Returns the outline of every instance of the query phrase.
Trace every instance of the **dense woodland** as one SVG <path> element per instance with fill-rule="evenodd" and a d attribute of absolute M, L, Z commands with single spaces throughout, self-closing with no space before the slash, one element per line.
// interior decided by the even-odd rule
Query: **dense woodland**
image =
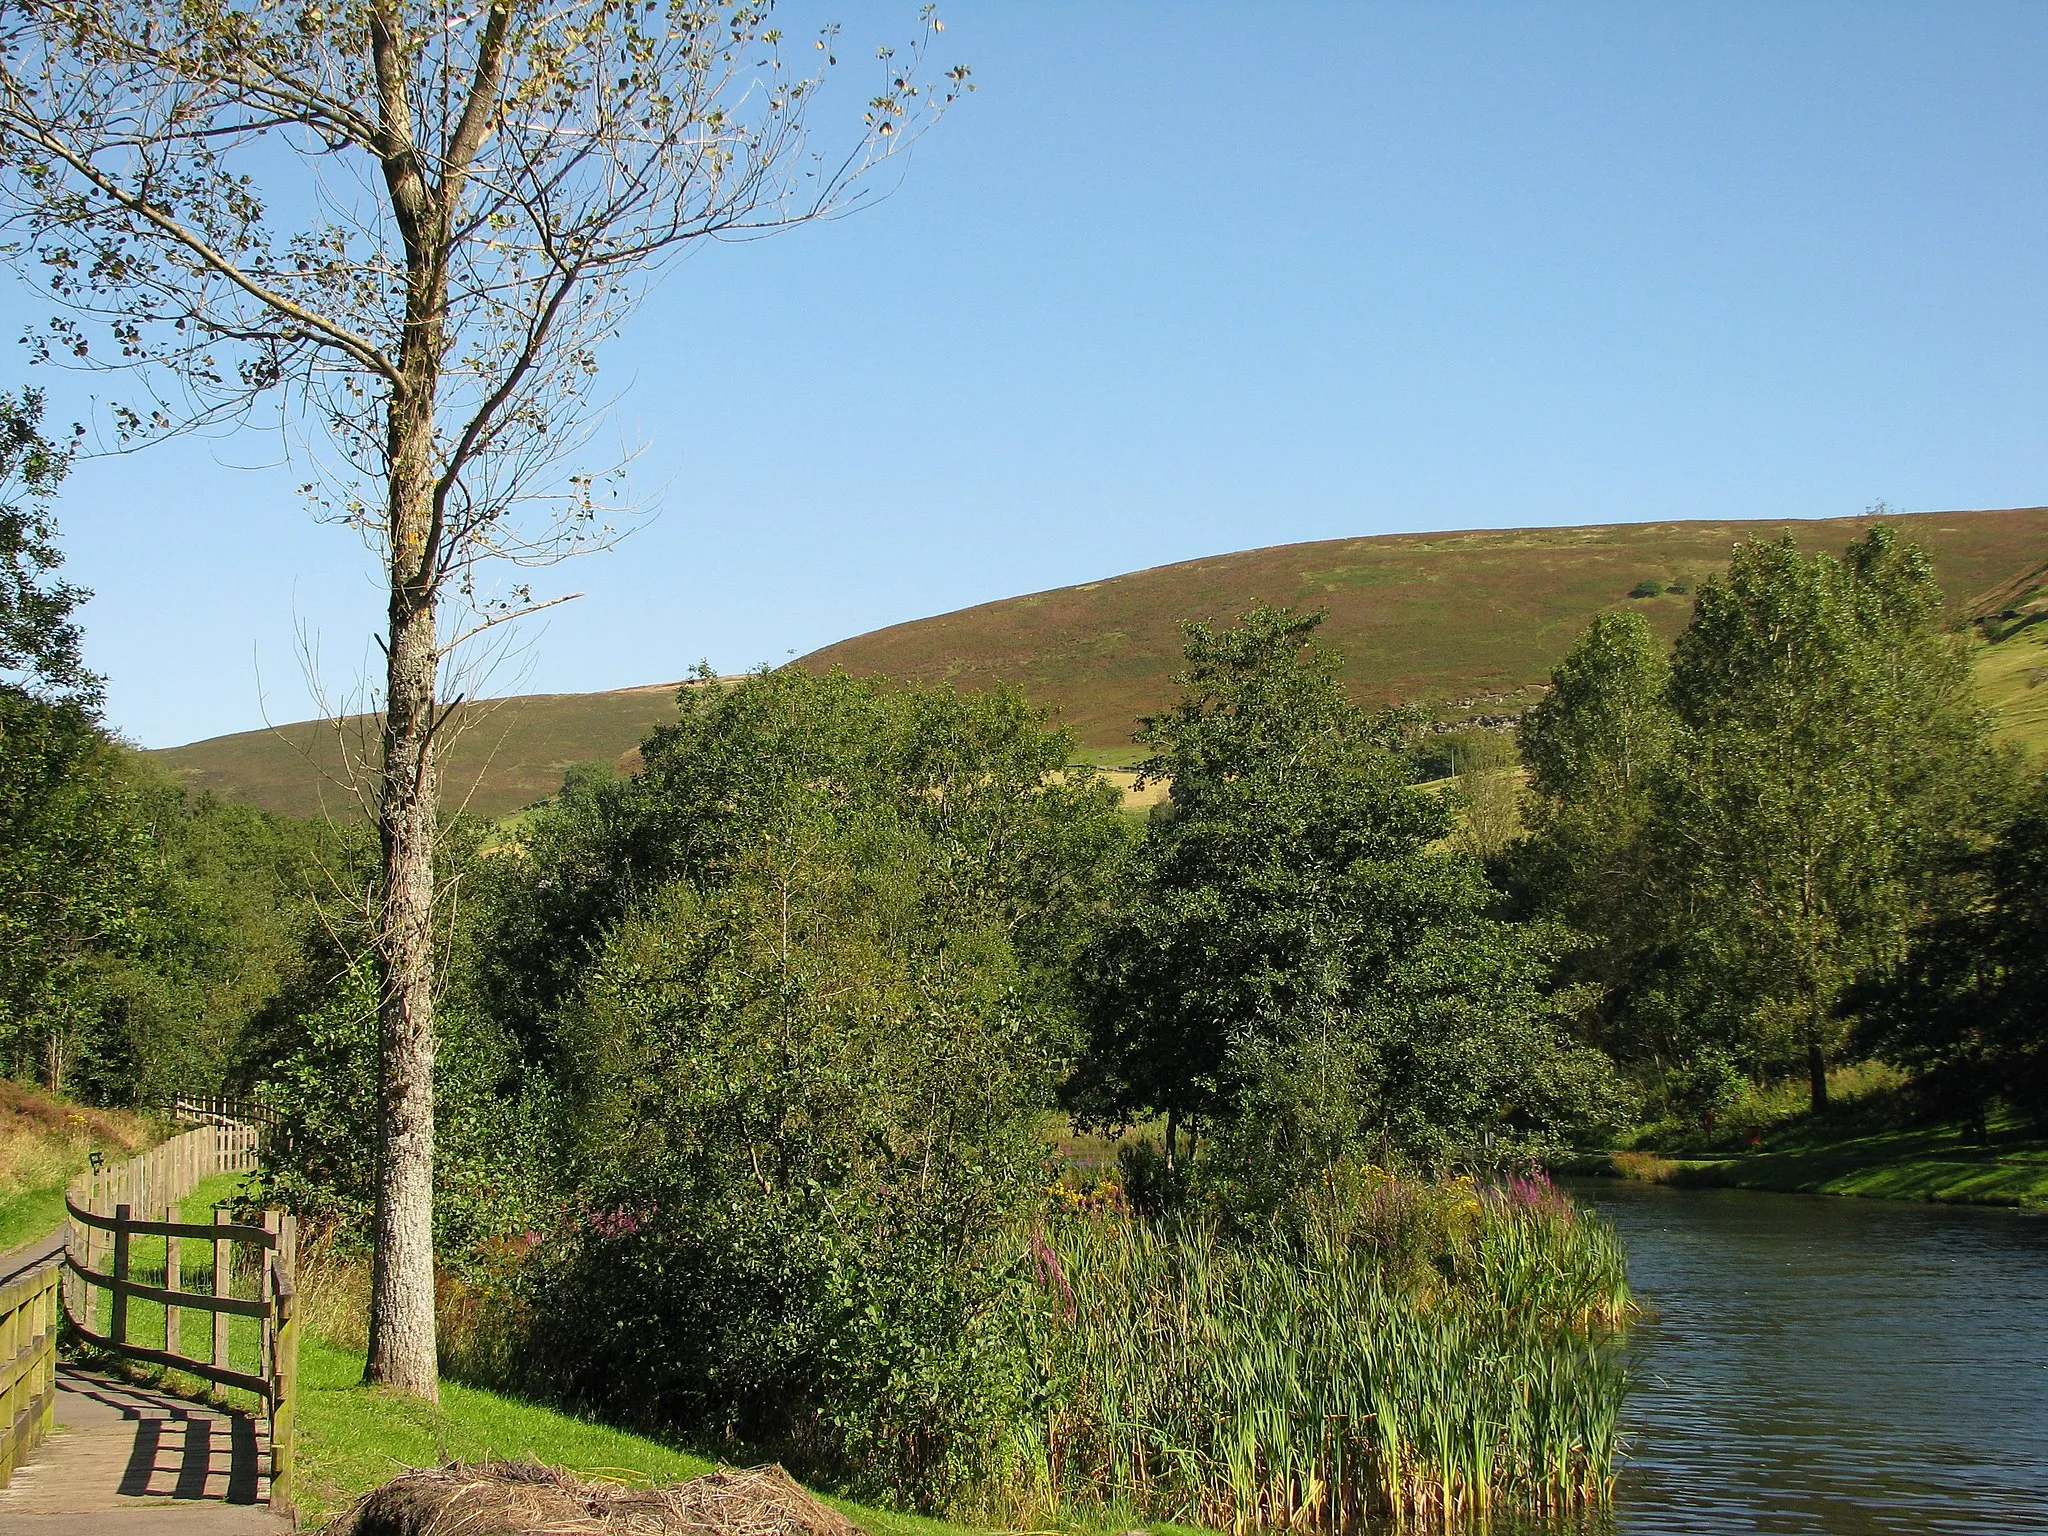
<path fill-rule="evenodd" d="M 1113 1357 L 1137 1316 L 1189 1315 L 1189 1285 L 1231 1317 L 1374 1314 L 1377 1338 L 1418 1341 L 1373 1382 L 1434 1381 L 1432 1358 L 1577 1360 L 1591 1419 L 1527 1417 L 1507 1472 L 1536 1503 L 1597 1491 L 1620 1370 L 1598 1337 L 1623 1311 L 1619 1256 L 1527 1170 L 1557 1148 L 1609 1145 L 1646 1125 L 1707 1123 L 1788 1076 L 1825 1112 L 1831 1065 L 1876 1058 L 1906 1074 L 1900 1112 L 1992 1125 L 2048 1117 L 2048 783 L 1992 739 L 1925 557 L 1881 525 L 1839 558 L 1781 541 L 1740 545 L 1673 649 L 1624 608 L 1597 619 L 1515 737 L 1444 738 L 1418 709 L 1367 711 L 1349 701 L 1313 615 L 1260 607 L 1229 626 L 1189 623 L 1179 702 L 1135 729 L 1169 801 L 1138 818 L 1026 699 L 782 670 L 685 690 L 633 779 L 580 771 L 548 802 L 499 825 L 455 823 L 442 838 L 436 1234 L 450 1295 L 493 1320 L 443 1344 L 457 1369 L 720 1445 L 759 1448 L 929 1507 L 991 1501 L 1000 1488 L 1056 1502 L 1091 1480 L 1172 1517 L 1288 1519 L 1296 1484 L 1223 1482 L 1224 1446 L 1183 1484 L 1160 1470 L 1200 1428 L 1172 1407 L 1218 1389 Z M 253 1093 L 282 1116 L 262 1194 L 299 1208 L 343 1261 L 368 1241 L 378 1097 L 375 850 L 364 828 L 297 823 L 187 793 L 108 733 L 81 651 L 50 509 L 67 463 L 24 394 L 0 411 L 9 496 L 0 525 L 0 1032 L 8 1072 L 96 1103 L 146 1105 L 179 1088 Z M 1076 1178 L 1061 1138 L 1136 1130 L 1108 1178 Z M 1459 1497 L 1443 1466 L 1432 1494 L 1387 1482 L 1319 1494 L 1371 1508 Z M 1112 1376 L 1150 1408 L 1088 1410 Z M 1399 1467 L 1399 1446 L 1331 1451 Z M 1367 1395 L 1319 1420 L 1375 1418 Z"/>

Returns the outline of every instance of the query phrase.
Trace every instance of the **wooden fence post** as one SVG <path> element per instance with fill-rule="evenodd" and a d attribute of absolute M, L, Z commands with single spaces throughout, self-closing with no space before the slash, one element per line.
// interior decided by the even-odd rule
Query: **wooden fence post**
<path fill-rule="evenodd" d="M 27 1340 L 23 1328 L 23 1308 L 18 1306 L 0 1315 L 0 1359 L 11 1363 Z M 17 1378 L 0 1391 L 0 1435 L 10 1431 L 25 1400 L 26 1383 Z M 13 1438 L 10 1433 L 7 1438 L 10 1451 Z"/>
<path fill-rule="evenodd" d="M 288 1213 L 273 1227 L 274 1215 L 266 1217 L 266 1225 L 278 1233 L 278 1245 L 269 1262 L 277 1324 L 272 1375 L 271 1420 L 271 1468 L 270 1505 L 274 1511 L 290 1516 L 293 1508 L 299 1322 L 296 1293 L 296 1221 Z"/>
<path fill-rule="evenodd" d="M 96 1330 L 98 1325 L 97 1300 L 93 1288 L 81 1279 L 75 1294 L 79 1304 L 73 1311 Z M 96 1270 L 97 1229 L 89 1223 L 84 1225 L 80 1234 L 84 1268 Z M 88 1211 L 94 1214 L 100 1214 L 100 1178 L 97 1169 L 90 1174 L 85 1204 Z"/>
<path fill-rule="evenodd" d="M 226 1298 L 232 1295 L 232 1241 L 217 1235 L 213 1241 L 213 1294 L 218 1298 Z M 217 1310 L 213 1315 L 211 1363 L 217 1367 L 229 1366 L 229 1315 Z M 229 1224 L 229 1207 L 215 1206 L 214 1211 L 214 1225 L 218 1228 Z"/>
<path fill-rule="evenodd" d="M 165 1289 L 174 1293 L 181 1288 L 181 1239 L 172 1235 L 166 1235 Z M 181 1336 L 179 1309 L 168 1301 L 165 1306 L 165 1349 L 172 1353 L 182 1353 L 180 1346 Z M 165 1219 L 168 1224 L 178 1221 L 178 1207 L 174 1204 L 165 1208 Z"/>
<path fill-rule="evenodd" d="M 267 1251 L 260 1252 L 258 1296 L 267 1301 L 273 1298 L 276 1269 L 274 1261 L 279 1251 L 280 1213 L 275 1209 L 262 1212 L 261 1223 L 263 1230 L 272 1237 Z M 258 1373 L 274 1378 L 277 1359 L 276 1316 L 274 1307 L 265 1313 L 260 1321 L 260 1348 Z"/>
<path fill-rule="evenodd" d="M 131 1219 L 131 1205 L 119 1202 L 115 1208 L 114 1214 L 117 1225 L 114 1232 L 114 1279 L 125 1282 L 129 1279 L 131 1236 L 128 1225 Z M 117 1345 L 127 1343 L 127 1296 L 125 1291 L 117 1286 L 112 1293 L 112 1317 L 111 1338 Z"/>
<path fill-rule="evenodd" d="M 44 1299 L 45 1307 L 43 1325 L 47 1343 L 41 1375 L 44 1406 L 40 1425 L 34 1432 L 38 1440 L 54 1429 L 56 1354 L 56 1342 L 59 1331 L 59 1287 L 63 1270 L 60 1262 L 53 1272 Z"/>
<path fill-rule="evenodd" d="M 60 1285 L 70 1313 L 74 1316 L 80 1315 L 80 1295 L 83 1285 L 67 1265 L 60 1269 Z M 78 1229 L 81 1224 L 67 1218 L 65 1230 L 66 1252 L 75 1253 L 79 1245 L 77 1239 Z M 73 1192 L 67 1188 L 67 1199 Z"/>

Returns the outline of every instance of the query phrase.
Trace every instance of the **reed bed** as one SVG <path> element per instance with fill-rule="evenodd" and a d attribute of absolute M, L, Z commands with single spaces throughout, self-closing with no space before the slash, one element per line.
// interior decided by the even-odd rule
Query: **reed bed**
<path fill-rule="evenodd" d="M 1371 1190 L 1328 1198 L 1312 1216 L 1247 1238 L 1194 1218 L 1150 1225 L 1103 1200 L 1056 1218 L 1033 1243 L 1038 1282 L 1025 1345 L 1037 1371 L 1036 1411 L 1021 1432 L 1026 1502 L 1242 1531 L 1277 1529 L 1347 1532 L 1381 1520 L 1439 1523 L 1507 1513 L 1568 1512 L 1609 1497 L 1627 1374 L 1620 1343 L 1629 1308 L 1623 1256 L 1615 1235 L 1538 1179 L 1485 1191 L 1464 1180 L 1422 1185 L 1382 1176 Z"/>

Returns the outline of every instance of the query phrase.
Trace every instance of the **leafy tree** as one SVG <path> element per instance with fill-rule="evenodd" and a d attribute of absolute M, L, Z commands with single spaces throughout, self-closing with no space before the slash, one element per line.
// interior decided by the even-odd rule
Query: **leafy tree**
<path fill-rule="evenodd" d="M 296 952 L 316 830 L 183 792 L 107 733 L 98 720 L 102 681 L 85 667 L 75 609 L 89 594 L 55 577 L 62 560 L 50 504 L 70 464 L 67 452 L 41 434 L 41 395 L 0 396 L 0 572 L 0 1035 L 10 1070 L 99 1102 L 149 1103 L 176 1089 L 217 1087 L 229 1069 L 239 1029 L 275 990 Z"/>
<path fill-rule="evenodd" d="M 1706 581 L 1674 657 L 1670 697 L 1684 736 L 1660 788 L 1656 836 L 1672 859 L 1672 917 L 1686 966 L 1712 990 L 1697 1000 L 1756 1039 L 1788 1038 L 1804 1051 L 1815 1110 L 1825 1108 L 1827 1057 L 1842 1035 L 1837 1006 L 1852 981 L 1896 962 L 1942 850 L 1977 817 L 1973 803 L 1993 766 L 1983 709 L 1973 697 L 1968 649 L 1942 622 L 1942 596 L 1925 553 L 1880 523 L 1840 558 L 1800 555 L 1792 538 L 1739 545 L 1727 576 Z"/>
<path fill-rule="evenodd" d="M 581 1338 L 569 1379 L 587 1401 L 773 1447 L 841 1472 L 863 1467 L 893 1496 L 941 1501 L 971 1479 L 977 1447 L 991 1439 L 981 1378 L 1001 1344 L 998 1314 L 1018 1223 L 1044 1197 L 1049 1152 L 1038 1130 L 1067 1034 L 1038 1007 L 1001 926 L 969 927 L 927 909 L 925 839 L 884 813 L 794 825 L 748 852 L 711 893 L 683 881 L 614 933 L 576 1006 L 574 1114 L 585 1209 L 636 1214 L 585 1230 L 584 1257 L 555 1314 Z M 801 1446 L 805 1421 L 821 1421 L 825 1443 Z"/>
<path fill-rule="evenodd" d="M 1537 804 L 1536 817 L 1540 832 L 1578 847 L 1625 842 L 1647 813 L 1649 784 L 1667 756 L 1672 729 L 1667 696 L 1670 668 L 1661 644 L 1640 613 L 1621 612 L 1601 614 L 1553 671 L 1549 693 L 1523 716 L 1516 738 Z"/>
<path fill-rule="evenodd" d="M 1083 961 L 1091 1046 L 1069 1092 L 1078 1113 L 1111 1124 L 1154 1113 L 1168 1116 L 1170 1150 L 1185 1126 L 1220 1124 L 1232 1155 L 1274 1186 L 1314 1173 L 1320 1161 L 1365 1146 L 1433 1158 L 1494 1132 L 1537 1133 L 1570 1120 L 1542 1082 L 1567 1055 L 1562 1002 L 1548 996 L 1546 942 L 1492 919 L 1493 892 L 1472 857 L 1434 850 L 1452 829 L 1445 799 L 1411 787 L 1398 750 L 1407 717 L 1360 711 L 1336 683 L 1337 658 L 1311 643 L 1320 616 L 1258 606 L 1233 630 L 1187 625 L 1182 698 L 1174 710 L 1144 721 L 1145 777 L 1171 781 L 1170 802 L 1150 823 L 1133 865 L 1128 896 Z"/>
<path fill-rule="evenodd" d="M 2048 1127 L 2048 780 L 2036 783 L 2001 836 L 1987 848 L 1965 855 L 1960 899 L 1919 927 L 1900 966 L 1867 985 L 1857 1000 L 1864 1014 L 1860 1042 L 1881 1057 L 1914 1073 L 1921 1090 L 1937 1104 L 1965 1115 L 1983 1134 L 1989 1104 L 2000 1099 Z"/>
<path fill-rule="evenodd" d="M 135 943 L 138 908 L 149 896 L 150 857 L 119 749 L 76 702 L 45 700 L 11 684 L 0 688 L 0 997 L 4 999 L 10 1070 L 19 1077 L 36 1072 L 53 1091 L 65 1090 L 83 1051 L 87 1087 L 96 1097 L 129 1098 L 118 1086 L 130 1073 L 120 1053 L 109 1055 L 102 1020 L 117 985 L 113 968 Z"/>
<path fill-rule="evenodd" d="M 967 1482 L 988 1444 L 1005 1341 L 995 1309 L 1011 1271 L 1017 1220 L 1042 1198 L 1047 1174 L 1039 1121 L 1074 1039 L 1064 972 L 1109 895 L 1105 879 L 1126 836 L 1112 787 L 1068 765 L 1072 744 L 1012 694 L 902 688 L 792 670 L 685 688 L 680 722 L 649 739 L 636 780 L 572 786 L 528 827 L 524 846 L 485 880 L 477 977 L 566 1086 L 582 1229 L 565 1235 L 569 1267 L 542 1313 L 576 1395 L 715 1435 L 732 1433 L 812 1464 L 878 1469 L 881 1489 L 932 1500 Z"/>
<path fill-rule="evenodd" d="M 80 633 L 71 613 L 90 593 L 53 577 L 62 560 L 49 503 L 69 470 L 69 452 L 47 439 L 40 428 L 45 403 L 40 391 L 25 389 L 15 396 L 0 393 L 0 520 L 0 684 L 52 703 L 68 703 L 88 713 L 97 708 L 102 681 L 82 664 Z"/>
<path fill-rule="evenodd" d="M 383 853 L 370 916 L 381 988 L 378 1240 L 367 1378 L 435 1396 L 432 1230 L 437 754 L 448 721 L 440 674 L 464 637 L 536 606 L 524 584 L 494 591 L 491 564 L 539 565 L 604 539 L 593 472 L 570 459 L 582 444 L 599 345 L 622 327 L 648 275 L 700 239 L 765 233 L 844 209 L 865 175 L 965 88 L 964 69 L 929 89 L 918 73 L 928 35 L 898 57 L 882 49 L 880 80 L 849 151 L 814 154 L 806 117 L 836 51 L 830 27 L 817 40 L 818 75 L 787 68 L 768 8 L 751 0 L 454 5 L 438 0 L 207 1 L 169 8 L 145 0 L 56 0 L 8 9 L 0 26 L 0 194 L 10 207 L 14 264 L 59 310 L 35 340 L 42 360 L 145 369 L 142 398 L 116 409 L 128 439 L 269 413 L 308 436 L 329 479 L 311 488 L 326 513 L 363 533 L 380 555 L 388 598 L 377 807 Z"/>
<path fill-rule="evenodd" d="M 362 1149 L 374 1142 L 377 1122 L 377 990 L 373 969 L 360 957 L 353 960 L 322 928 L 306 932 L 300 970 L 251 1022 L 238 1063 L 245 1084 L 279 1116 L 260 1177 L 261 1198 L 283 1204 L 346 1252 L 367 1245 L 373 1231 L 376 1180 Z M 549 1080 L 523 1070 L 514 1044 L 487 1019 L 460 1000 L 444 1011 L 443 1049 L 437 1052 L 435 1090 L 445 1120 L 436 1163 L 436 1243 L 442 1269 L 459 1275 L 475 1273 L 496 1245 L 551 1226 L 560 1194 L 561 1129 L 558 1096 Z"/>
<path fill-rule="evenodd" d="M 308 934 L 321 926 L 315 899 L 348 856 L 344 845 L 359 838 L 359 830 L 293 820 L 189 790 L 168 780 L 138 754 L 123 753 L 145 861 L 141 882 L 131 894 L 133 918 L 104 1025 L 122 1040 L 126 1064 L 119 1082 L 107 1083 L 102 1095 L 153 1104 L 175 1091 L 214 1091 L 235 1078 L 252 1045 L 251 1026 L 301 976 Z"/>
<path fill-rule="evenodd" d="M 1660 940 L 1653 921 L 1657 905 L 1644 899 L 1661 856 L 1649 829 L 1658 777 L 1665 769 L 1677 727 L 1668 698 L 1670 668 L 1665 647 L 1640 614 L 1625 611 L 1599 615 L 1552 672 L 1550 690 L 1522 717 L 1516 737 L 1529 777 L 1526 816 L 1528 834 L 1504 860 L 1506 881 L 1529 909 L 1563 921 L 1589 939 L 1568 961 L 1572 974 L 1602 986 L 1601 1018 L 1611 1020 L 1642 967 L 1644 949 Z M 1603 1044 L 1622 1056 L 1634 1054 L 1628 1033 L 1603 1030 Z"/>
<path fill-rule="evenodd" d="M 679 692 L 680 719 L 642 743 L 643 770 L 632 779 L 578 778 L 523 828 L 516 857 L 480 863 L 470 874 L 481 913 L 471 978 L 482 1006 L 520 1037 L 534 1063 L 553 1060 L 558 1013 L 616 926 L 678 879 L 712 888 L 763 840 L 789 836 L 818 815 L 887 806 L 930 843 L 927 900 L 974 921 L 995 921 L 1007 930 L 1035 988 L 1063 994 L 1070 961 L 1105 894 L 1125 837 L 1112 788 L 1093 775 L 1068 769 L 1072 742 L 1009 689 L 959 695 L 949 689 L 901 688 L 787 668 L 725 685 L 706 672 Z"/>
<path fill-rule="evenodd" d="M 113 740 L 70 707 L 0 691 L 0 820 L 9 853 L 0 859 L 0 958 L 9 1069 L 93 1102 L 149 1105 L 177 1091 L 215 1091 L 233 1078 L 250 1043 L 247 1030 L 299 973 L 307 929 L 316 921 L 310 899 L 333 856 L 334 830 L 220 802 L 174 785 L 139 754 Z"/>
<path fill-rule="evenodd" d="M 1140 782 L 1167 782 L 1170 798 L 1148 825 L 1133 867 L 1127 901 L 1083 961 L 1091 1044 L 1070 1096 L 1084 1115 L 1111 1122 L 1160 1113 L 1167 1118 L 1169 1157 L 1177 1154 L 1179 1133 L 1225 1110 L 1232 1097 L 1226 1061 L 1239 1028 L 1267 1028 L 1336 997 L 1353 968 L 1343 960 L 1361 901 L 1378 893 L 1349 878 L 1354 867 L 1397 869 L 1452 828 L 1443 800 L 1409 792 L 1405 767 L 1393 752 L 1399 725 L 1358 711 L 1337 683 L 1338 657 L 1310 642 L 1322 616 L 1259 605 L 1235 629 L 1186 624 L 1181 699 L 1171 711 L 1142 720 L 1137 739 L 1153 750 L 1140 767 Z M 1370 933 L 1356 962 L 1372 965 Z"/>
<path fill-rule="evenodd" d="M 1971 689 L 1967 648 L 1943 624 L 1941 595 L 1924 554 L 1881 523 L 1841 557 L 1801 554 L 1792 538 L 1738 545 L 1726 576 L 1705 579 L 1669 666 L 1645 623 L 1631 615 L 1603 615 L 1557 669 L 1553 690 L 1525 721 L 1521 743 L 1532 774 L 1532 837 L 1515 860 L 1525 891 L 1593 939 L 1577 973 L 1604 984 L 1607 1041 L 1619 1054 L 1664 1065 L 1686 1082 L 1720 1083 L 1738 1060 L 1755 1074 L 1803 1056 L 1815 1108 L 1825 1107 L 1827 1057 L 1841 1040 L 1845 991 L 1899 961 L 1910 925 L 1930 908 L 1946 858 L 1979 825 L 2002 774 Z"/>
<path fill-rule="evenodd" d="M 50 503 L 68 468 L 68 455 L 41 434 L 42 396 L 27 391 L 0 399 L 0 616 L 0 996 L 11 1069 L 18 1076 L 37 1069 L 54 1092 L 63 1088 L 80 1045 L 92 1039 L 93 991 L 108 952 L 125 941 L 145 860 L 117 747 L 98 726 L 101 680 L 84 667 L 74 609 L 89 594 L 53 577 L 62 560 Z"/>

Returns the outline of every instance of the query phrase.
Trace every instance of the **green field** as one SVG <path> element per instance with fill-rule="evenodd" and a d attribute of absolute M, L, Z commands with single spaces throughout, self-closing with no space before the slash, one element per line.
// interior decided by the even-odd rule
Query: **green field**
<path fill-rule="evenodd" d="M 1577 634 L 1601 610 L 1635 606 L 1668 638 L 1690 617 L 1690 596 L 1628 597 L 1645 578 L 1688 585 L 1724 565 L 1733 542 L 1793 530 L 1807 547 L 1844 548 L 1868 523 L 1855 518 L 1798 523 L 1719 521 L 1380 536 L 1271 547 L 1146 570 L 892 626 L 815 651 L 795 664 L 974 687 L 1005 680 L 1054 709 L 1092 761 L 1120 766 L 1137 760 L 1128 740 L 1136 717 L 1169 701 L 1184 619 L 1232 620 L 1258 600 L 1329 609 L 1323 638 L 1347 656 L 1347 678 L 1361 700 L 1423 702 L 1447 719 L 1513 714 L 1526 707 Z M 479 707 L 447 758 L 443 798 L 485 815 L 500 816 L 552 793 L 570 763 L 602 757 L 630 770 L 638 742 L 656 722 L 673 717 L 673 684 L 595 694 L 530 696 Z M 169 748 L 155 755 L 194 785 L 290 814 L 356 814 L 334 731 L 323 724 L 304 723 Z M 1929 550 L 1958 617 L 1974 617 L 2022 598 L 2048 561 L 2048 507 L 2004 511 L 1907 514 L 1894 521 Z M 2014 715 L 2019 733 L 2048 745 L 2048 689 L 2039 688 L 2041 635 L 1987 651 L 1986 695 Z M 359 720 L 350 729 L 357 745 L 374 739 L 374 722 Z"/>
<path fill-rule="evenodd" d="M 1622 1176 L 1692 1187 L 1723 1187 L 1906 1200 L 2048 1209 L 2048 1138 L 2032 1136 L 2016 1125 L 1995 1123 L 1989 1143 L 1978 1145 L 1955 1123 L 1814 1135 L 1797 1143 L 1733 1156 L 1664 1158 L 1651 1154 L 1594 1154 L 1561 1162 L 1560 1172 Z"/>
<path fill-rule="evenodd" d="M 64 1194 L 68 1180 L 86 1169 L 93 1150 L 118 1160 L 160 1139 L 162 1129 L 140 1116 L 123 1111 L 88 1108 L 24 1084 L 0 1080 L 0 1254 L 46 1236 L 64 1219 Z"/>
<path fill-rule="evenodd" d="M 1998 713 L 2002 735 L 2026 746 L 2035 757 L 2048 756 L 2048 621 L 2036 621 L 1985 647 L 1978 653 L 1977 680 L 1981 698 Z"/>
<path fill-rule="evenodd" d="M 1587 1154 L 1560 1164 L 1560 1171 L 1613 1175 L 1685 1186 L 1741 1188 L 1907 1200 L 2048 1208 L 2048 1139 L 2037 1125 L 1998 1109 L 1978 1134 L 1958 1121 L 1929 1121 L 1902 1072 L 1880 1063 L 1862 1061 L 1830 1070 L 1830 1108 L 1816 1115 L 1810 1108 L 1803 1076 L 1752 1087 L 1708 1125 L 1674 1118 L 1641 1127 L 1623 1144 L 1631 1150 Z"/>

